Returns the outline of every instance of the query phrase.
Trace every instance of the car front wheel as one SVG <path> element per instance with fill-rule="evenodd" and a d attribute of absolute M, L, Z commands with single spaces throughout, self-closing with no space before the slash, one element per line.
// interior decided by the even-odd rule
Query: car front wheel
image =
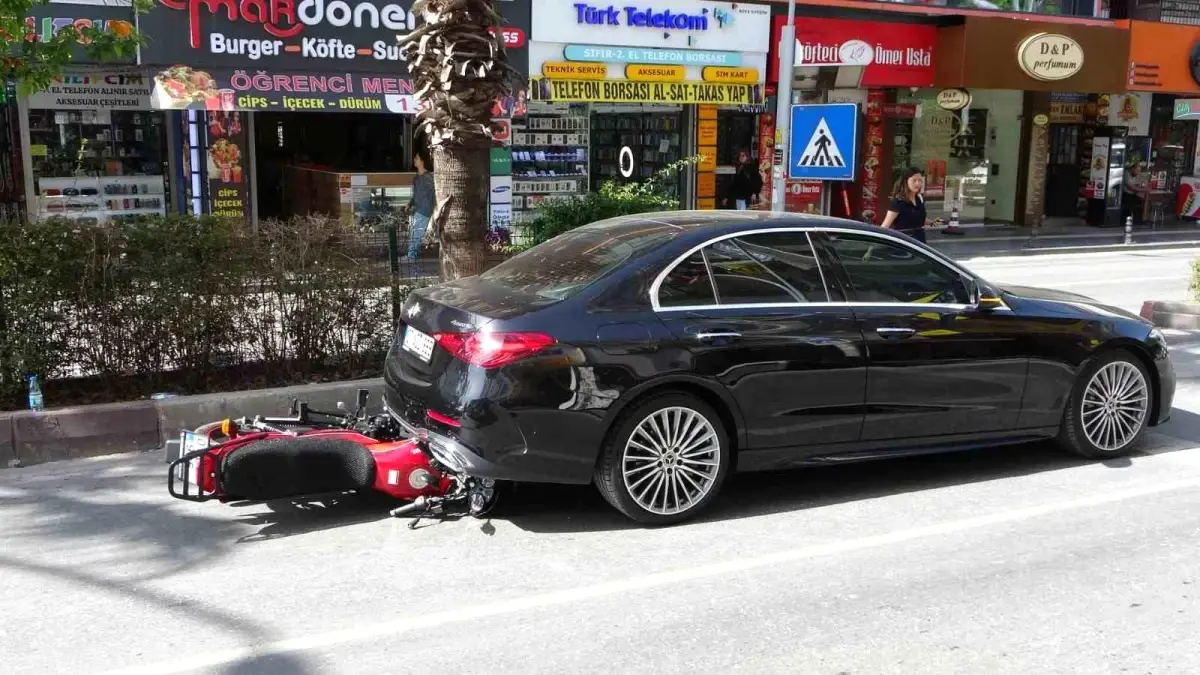
<path fill-rule="evenodd" d="M 1076 383 L 1062 423 L 1060 442 L 1069 450 L 1085 457 L 1103 459 L 1124 456 L 1135 448 L 1146 431 L 1152 400 L 1151 382 L 1145 367 L 1130 353 L 1120 350 L 1102 355 L 1084 369 Z"/>
<path fill-rule="evenodd" d="M 710 503 L 718 492 L 729 470 L 730 454 L 728 437 L 720 418 L 710 406 L 690 395 L 679 393 L 658 395 L 638 405 L 623 420 L 609 439 L 596 470 L 595 481 L 602 494 L 609 503 L 631 519 L 644 524 L 662 525 L 680 522 L 692 518 Z"/>

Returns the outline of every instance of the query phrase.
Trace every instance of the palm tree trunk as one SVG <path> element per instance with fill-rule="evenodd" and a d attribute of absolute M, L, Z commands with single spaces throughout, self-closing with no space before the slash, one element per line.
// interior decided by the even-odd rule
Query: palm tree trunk
<path fill-rule="evenodd" d="M 440 236 L 441 248 L 440 252 L 441 276 L 442 280 L 452 280 L 475 275 L 485 270 L 485 243 L 489 220 L 489 193 L 490 153 L 488 147 L 477 147 L 473 144 L 461 145 L 443 145 L 433 147 L 435 186 L 438 205 L 442 205 Z"/>

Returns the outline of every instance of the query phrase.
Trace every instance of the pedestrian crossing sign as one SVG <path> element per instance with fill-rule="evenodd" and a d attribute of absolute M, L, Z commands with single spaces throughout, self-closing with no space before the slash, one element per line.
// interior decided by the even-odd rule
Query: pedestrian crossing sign
<path fill-rule="evenodd" d="M 789 178 L 795 180 L 854 181 L 857 145 L 858 108 L 857 104 L 811 104 L 791 106 L 791 132 L 789 142 Z"/>

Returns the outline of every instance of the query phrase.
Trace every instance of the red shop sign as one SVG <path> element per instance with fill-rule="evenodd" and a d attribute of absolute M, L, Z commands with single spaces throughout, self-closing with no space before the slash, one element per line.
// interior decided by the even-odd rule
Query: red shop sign
<path fill-rule="evenodd" d="M 935 78 L 933 61 L 936 30 L 935 26 L 898 23 L 870 22 L 841 19 L 797 18 L 795 66 L 800 67 L 862 67 L 858 87 L 928 87 L 933 85 Z M 786 17 L 776 16 L 773 23 L 772 53 L 768 60 L 768 80 L 778 82 L 778 57 L 774 52 Z"/>

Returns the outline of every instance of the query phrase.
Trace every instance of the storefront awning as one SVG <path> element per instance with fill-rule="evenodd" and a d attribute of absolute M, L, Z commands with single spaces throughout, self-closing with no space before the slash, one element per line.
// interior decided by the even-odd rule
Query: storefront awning
<path fill-rule="evenodd" d="M 154 109 L 169 110 L 248 111 L 363 112 L 404 114 L 415 114 L 419 109 L 411 80 L 383 74 L 259 71 L 223 69 L 202 70 L 186 66 L 174 66 L 154 74 L 151 104 Z"/>

